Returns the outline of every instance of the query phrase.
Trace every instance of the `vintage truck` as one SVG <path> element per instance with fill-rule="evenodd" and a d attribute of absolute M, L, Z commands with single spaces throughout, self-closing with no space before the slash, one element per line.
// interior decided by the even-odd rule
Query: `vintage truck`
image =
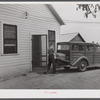
<path fill-rule="evenodd" d="M 60 67 L 64 67 L 66 69 L 70 69 L 68 68 L 74 67 L 78 69 L 78 70 L 82 72 L 88 70 L 86 69 L 90 66 L 100 66 L 100 45 L 98 44 L 91 43 L 81 42 L 60 42 L 58 43 L 57 44 L 57 52 L 55 62 L 56 62 L 56 66 Z"/>

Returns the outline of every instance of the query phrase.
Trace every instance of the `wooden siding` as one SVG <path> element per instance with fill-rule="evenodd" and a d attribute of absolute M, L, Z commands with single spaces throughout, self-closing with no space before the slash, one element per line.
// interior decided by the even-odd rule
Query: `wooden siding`
<path fill-rule="evenodd" d="M 94 64 L 94 52 L 87 52 L 86 57 L 87 57 L 89 61 L 89 65 Z"/>
<path fill-rule="evenodd" d="M 96 52 L 94 58 L 95 64 L 100 64 L 100 52 Z"/>
<path fill-rule="evenodd" d="M 21 68 L 27 65 L 27 69 L 31 70 L 30 69 L 31 65 L 31 52 L 32 54 L 31 47 L 31 34 L 47 34 L 48 32 L 48 30 L 54 30 L 56 33 L 56 41 L 60 40 L 59 39 L 60 26 L 58 22 L 52 14 L 47 7 L 47 6 L 40 4 L 0 4 L 0 71 L 1 73 L 2 69 L 9 69 L 9 67 L 13 69 L 14 69 L 14 66 L 16 66 L 18 72 L 18 68 L 20 72 L 20 66 Z M 18 33 L 18 54 L 6 55 L 2 55 L 2 25 L 3 23 L 8 24 L 17 25 Z M 27 20 L 24 18 L 23 14 L 26 10 L 27 11 L 29 15 Z M 24 68 L 23 69 L 24 71 Z"/>
<path fill-rule="evenodd" d="M 71 53 L 71 60 L 70 58 L 71 64 L 74 62 L 80 57 L 84 56 L 86 54 L 84 52 L 80 52 L 76 51 L 77 52 L 73 51 Z"/>

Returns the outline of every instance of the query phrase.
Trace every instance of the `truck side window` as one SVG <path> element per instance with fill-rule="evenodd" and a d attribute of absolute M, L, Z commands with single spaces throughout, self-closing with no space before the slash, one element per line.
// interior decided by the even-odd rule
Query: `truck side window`
<path fill-rule="evenodd" d="M 100 46 L 96 46 L 96 52 L 100 52 Z"/>
<path fill-rule="evenodd" d="M 86 48 L 88 52 L 93 52 L 94 51 L 94 47 L 91 45 L 87 45 Z"/>
<path fill-rule="evenodd" d="M 74 44 L 72 46 L 72 50 L 77 51 L 78 49 L 78 45 Z"/>
<path fill-rule="evenodd" d="M 60 50 L 69 50 L 69 45 L 65 44 L 59 44 L 57 49 Z"/>
<path fill-rule="evenodd" d="M 61 50 L 61 45 L 58 45 L 58 48 L 56 49 Z"/>
<path fill-rule="evenodd" d="M 85 50 L 85 46 L 83 45 L 79 45 L 79 51 L 84 51 Z"/>

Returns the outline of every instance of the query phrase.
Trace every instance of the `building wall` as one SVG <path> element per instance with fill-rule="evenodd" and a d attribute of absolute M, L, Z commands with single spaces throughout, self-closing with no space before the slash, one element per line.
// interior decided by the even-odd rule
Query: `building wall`
<path fill-rule="evenodd" d="M 31 54 L 32 50 L 31 46 L 32 46 L 31 42 L 31 38 L 32 34 L 47 34 L 48 32 L 48 30 L 52 30 L 56 31 L 56 41 L 60 40 L 59 39 L 60 30 L 60 26 L 58 22 L 52 14 L 46 5 L 38 4 L 0 4 L 0 77 L 7 76 L 18 75 L 26 72 L 31 70 L 32 69 L 31 62 L 31 58 L 32 58 Z M 18 43 L 18 54 L 9 54 L 7 55 L 3 54 L 3 23 L 7 24 L 16 25 L 17 25 Z M 24 14 L 26 10 L 28 13 L 28 17 L 26 20 Z"/>
<path fill-rule="evenodd" d="M 85 42 L 79 37 L 81 36 L 77 35 L 69 42 Z"/>

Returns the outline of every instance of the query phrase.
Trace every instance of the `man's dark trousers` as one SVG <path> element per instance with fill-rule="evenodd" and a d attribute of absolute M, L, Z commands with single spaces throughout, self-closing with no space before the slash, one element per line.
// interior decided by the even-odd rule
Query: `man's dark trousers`
<path fill-rule="evenodd" d="M 56 69 L 54 56 L 52 53 L 51 55 L 49 55 L 48 62 L 48 66 L 47 73 L 50 69 L 52 63 L 53 65 L 53 73 L 56 73 Z"/>

